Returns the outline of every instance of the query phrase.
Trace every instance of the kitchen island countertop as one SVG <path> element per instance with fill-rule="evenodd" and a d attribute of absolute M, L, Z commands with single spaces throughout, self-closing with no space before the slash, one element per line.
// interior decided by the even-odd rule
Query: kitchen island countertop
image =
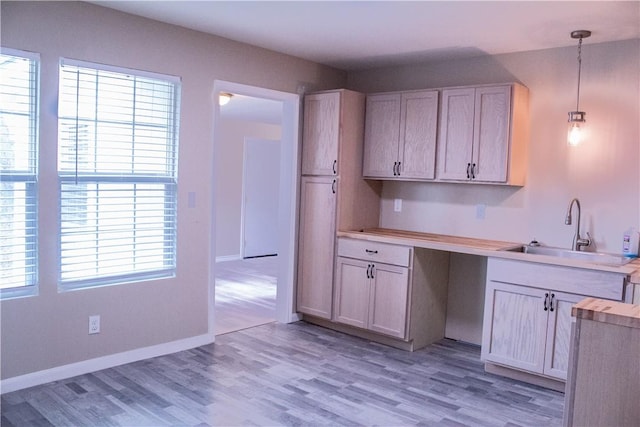
<path fill-rule="evenodd" d="M 640 305 L 636 304 L 631 304 L 594 298 L 586 298 L 572 307 L 572 316 L 578 318 L 616 325 L 640 329 Z"/>

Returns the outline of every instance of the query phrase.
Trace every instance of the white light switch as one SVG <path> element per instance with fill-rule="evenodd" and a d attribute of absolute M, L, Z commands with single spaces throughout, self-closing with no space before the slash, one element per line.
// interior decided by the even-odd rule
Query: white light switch
<path fill-rule="evenodd" d="M 485 215 L 486 205 L 482 204 L 478 204 L 477 206 L 476 204 L 476 219 L 482 220 L 485 219 Z"/>
<path fill-rule="evenodd" d="M 394 212 L 401 212 L 402 210 L 402 199 L 394 199 Z"/>

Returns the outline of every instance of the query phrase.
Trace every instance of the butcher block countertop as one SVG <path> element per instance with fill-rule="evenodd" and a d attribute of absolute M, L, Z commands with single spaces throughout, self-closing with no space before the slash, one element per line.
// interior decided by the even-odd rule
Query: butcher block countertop
<path fill-rule="evenodd" d="M 635 267 L 635 272 L 631 274 L 630 278 L 630 282 L 640 285 L 640 258 L 636 258 L 635 260 L 628 264 L 628 266 L 633 267 Z"/>
<path fill-rule="evenodd" d="M 498 241 L 410 231 L 379 228 L 372 228 L 359 231 L 337 231 L 337 237 L 346 237 L 370 241 L 404 245 L 408 246 L 483 256 L 503 258 L 563 266 L 589 269 L 624 274 L 630 277 L 631 282 L 640 284 L 640 258 L 635 260 L 623 266 L 597 264 L 581 260 L 525 253 L 509 250 L 523 245 L 522 243 Z"/>
<path fill-rule="evenodd" d="M 605 323 L 633 328 L 640 329 L 640 305 L 636 304 L 629 304 L 607 300 L 592 298 L 587 298 L 572 307 L 572 316 L 579 318 Z"/>

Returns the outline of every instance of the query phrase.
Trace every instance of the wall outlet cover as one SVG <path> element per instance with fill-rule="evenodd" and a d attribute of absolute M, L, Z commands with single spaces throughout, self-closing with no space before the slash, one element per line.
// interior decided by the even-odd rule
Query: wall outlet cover
<path fill-rule="evenodd" d="M 96 334 L 100 333 L 100 316 L 98 315 L 92 315 L 90 316 L 89 317 L 89 334 Z"/>

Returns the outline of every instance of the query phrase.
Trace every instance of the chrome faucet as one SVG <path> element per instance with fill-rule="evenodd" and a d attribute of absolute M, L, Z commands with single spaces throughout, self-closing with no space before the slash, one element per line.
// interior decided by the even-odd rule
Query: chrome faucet
<path fill-rule="evenodd" d="M 587 238 L 583 239 L 580 235 L 581 206 L 579 200 L 575 198 L 571 200 L 568 208 L 565 220 L 566 225 L 572 225 L 572 209 L 575 203 L 577 210 L 577 216 L 575 230 L 575 234 L 573 238 L 572 245 L 572 251 L 580 251 L 580 247 L 586 247 L 591 245 L 591 237 L 588 231 L 587 234 Z"/>

